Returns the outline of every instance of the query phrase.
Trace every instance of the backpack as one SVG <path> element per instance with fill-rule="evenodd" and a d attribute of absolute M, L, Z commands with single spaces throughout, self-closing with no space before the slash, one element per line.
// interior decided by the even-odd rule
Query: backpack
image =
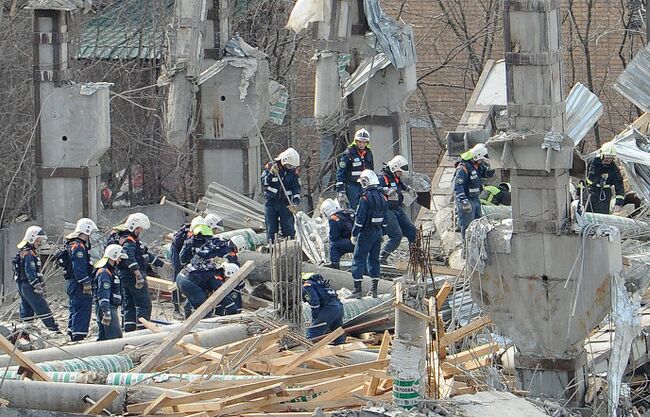
<path fill-rule="evenodd" d="M 72 264 L 69 251 L 67 245 L 62 249 L 58 250 L 55 255 L 55 263 L 57 267 L 63 269 L 65 279 L 71 279 L 74 275 Z"/>
<path fill-rule="evenodd" d="M 21 260 L 20 253 L 18 253 L 11 258 L 11 265 L 13 273 L 13 277 L 15 281 L 18 281 L 20 277 L 21 271 L 21 264 L 22 266 Z"/>

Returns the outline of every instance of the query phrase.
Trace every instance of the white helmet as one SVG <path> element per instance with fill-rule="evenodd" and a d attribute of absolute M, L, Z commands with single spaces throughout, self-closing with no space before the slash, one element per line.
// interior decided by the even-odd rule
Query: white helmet
<path fill-rule="evenodd" d="M 341 208 L 338 201 L 330 198 L 329 198 L 327 199 L 326 199 L 321 203 L 320 210 L 323 215 L 328 218 Z"/>
<path fill-rule="evenodd" d="M 110 244 L 105 249 L 103 257 L 110 260 L 117 261 L 121 259 L 127 259 L 128 257 L 124 251 L 122 246 L 117 244 Z"/>
<path fill-rule="evenodd" d="M 27 244 L 31 244 L 35 243 L 37 239 L 48 240 L 45 231 L 41 227 L 37 226 L 29 226 L 26 231 L 23 239 L 16 247 L 21 248 Z"/>
<path fill-rule="evenodd" d="M 94 232 L 98 232 L 99 230 L 96 224 L 92 219 L 86 218 L 81 218 L 77 221 L 74 233 L 90 235 Z"/>
<path fill-rule="evenodd" d="M 392 173 L 398 172 L 409 173 L 408 161 L 402 155 L 397 155 L 389 161 L 387 165 Z"/>
<path fill-rule="evenodd" d="M 226 262 L 221 265 L 223 269 L 225 278 L 229 278 L 234 275 L 237 271 L 239 271 L 240 267 L 233 263 Z"/>
<path fill-rule="evenodd" d="M 248 243 L 245 237 L 241 235 L 237 235 L 230 238 L 230 241 L 237 247 L 237 251 L 240 252 L 249 249 Z"/>
<path fill-rule="evenodd" d="M 190 223 L 190 230 L 192 230 L 196 225 L 201 224 L 207 225 L 207 223 L 203 217 L 201 216 L 197 216 L 193 218 Z"/>
<path fill-rule="evenodd" d="M 356 181 L 360 183 L 361 183 L 362 187 L 366 188 L 373 185 L 379 185 L 379 181 L 377 176 L 374 171 L 367 169 L 360 174 L 360 178 Z"/>
<path fill-rule="evenodd" d="M 488 155 L 488 150 L 485 144 L 481 143 L 478 143 L 471 148 L 470 151 L 474 160 L 477 161 L 481 161 L 486 159 Z"/>
<path fill-rule="evenodd" d="M 369 142 L 370 140 L 370 135 L 368 131 L 364 128 L 360 128 L 362 129 L 357 130 L 354 137 L 354 141 L 362 141 Z"/>
<path fill-rule="evenodd" d="M 217 233 L 221 233 L 224 229 L 223 224 L 223 219 L 219 216 L 218 215 L 213 213 L 208 213 L 204 218 L 206 224 L 212 229 L 217 229 Z"/>
<path fill-rule="evenodd" d="M 290 147 L 278 155 L 278 157 L 274 160 L 279 161 L 287 168 L 291 168 L 291 167 L 295 168 L 300 166 L 300 157 L 298 153 L 295 149 Z"/>
<path fill-rule="evenodd" d="M 133 231 L 137 228 L 140 227 L 146 230 L 150 228 L 151 226 L 149 218 L 145 214 L 137 212 L 139 213 L 134 213 L 129 215 L 124 225 L 128 231 Z"/>

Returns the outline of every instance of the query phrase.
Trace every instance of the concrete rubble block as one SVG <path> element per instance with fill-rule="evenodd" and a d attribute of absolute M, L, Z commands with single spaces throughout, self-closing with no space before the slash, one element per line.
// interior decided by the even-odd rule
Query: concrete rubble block
<path fill-rule="evenodd" d="M 454 210 L 455 208 L 452 204 L 452 206 L 439 209 L 435 214 L 434 221 L 436 232 L 440 234 L 453 229 L 454 227 Z"/>
<path fill-rule="evenodd" d="M 523 398 L 517 397 L 509 392 L 489 391 L 476 393 L 472 395 L 463 395 L 455 397 L 451 400 L 463 414 L 464 417 L 546 417 L 549 415 L 537 407 L 530 402 Z"/>

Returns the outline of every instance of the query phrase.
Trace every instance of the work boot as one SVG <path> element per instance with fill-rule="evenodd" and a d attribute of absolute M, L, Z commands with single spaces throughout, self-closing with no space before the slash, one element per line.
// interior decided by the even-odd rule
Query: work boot
<path fill-rule="evenodd" d="M 340 269 L 340 264 L 337 262 L 330 262 L 330 263 L 323 265 L 325 267 L 338 270 Z"/>
<path fill-rule="evenodd" d="M 362 297 L 362 281 L 354 281 L 354 292 L 347 298 L 350 299 L 361 299 Z"/>
<path fill-rule="evenodd" d="M 372 282 L 372 288 L 371 292 L 372 298 L 378 298 L 378 284 L 379 280 L 377 279 L 373 279 Z"/>
<path fill-rule="evenodd" d="M 381 255 L 379 260 L 381 265 L 388 265 L 388 258 L 390 254 L 387 252 L 382 251 Z"/>

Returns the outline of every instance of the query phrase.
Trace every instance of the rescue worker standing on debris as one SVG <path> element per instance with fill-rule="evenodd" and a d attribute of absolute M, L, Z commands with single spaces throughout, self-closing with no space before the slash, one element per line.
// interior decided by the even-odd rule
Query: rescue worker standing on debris
<path fill-rule="evenodd" d="M 98 323 L 98 340 L 107 340 L 121 338 L 122 334 L 119 318 L 117 314 L 117 309 L 122 303 L 122 287 L 120 279 L 116 272 L 117 264 L 122 260 L 128 259 L 128 255 L 123 250 L 122 246 L 115 244 L 111 244 L 106 247 L 103 257 L 96 262 L 95 287 L 96 311 L 96 316 Z"/>
<path fill-rule="evenodd" d="M 311 324 L 306 330 L 306 338 L 313 339 L 331 332 L 342 326 L 344 312 L 342 304 L 335 290 L 330 287 L 329 281 L 324 279 L 322 275 L 313 273 L 302 273 L 303 289 L 303 300 L 310 304 L 312 319 Z M 345 335 L 341 335 L 331 343 L 336 345 L 345 343 Z"/>
<path fill-rule="evenodd" d="M 342 209 L 334 199 L 325 199 L 321 205 L 320 210 L 324 217 L 328 219 L 329 227 L 330 263 L 324 266 L 335 269 L 340 269 L 340 260 L 343 255 L 354 252 L 354 246 L 351 241 L 351 234 L 354 224 L 354 211 Z"/>
<path fill-rule="evenodd" d="M 387 222 L 386 233 L 389 239 L 385 245 L 381 253 L 380 260 L 381 264 L 386 264 L 389 255 L 399 247 L 403 236 L 406 236 L 410 244 L 414 243 L 416 236 L 416 229 L 413 223 L 407 215 L 403 207 L 404 197 L 402 193 L 411 189 L 401 181 L 402 175 L 408 174 L 408 162 L 403 156 L 397 155 L 386 164 L 379 176 L 379 187 L 386 196 L 388 201 Z"/>
<path fill-rule="evenodd" d="M 489 185 L 484 187 L 484 188 L 480 195 L 480 201 L 482 205 L 493 206 L 497 206 L 501 205 L 506 206 L 511 206 L 511 188 L 510 184 L 506 182 L 502 182 L 497 186 L 493 186 Z"/>
<path fill-rule="evenodd" d="M 351 298 L 362 298 L 362 287 L 363 275 L 366 270 L 372 279 L 372 296 L 376 298 L 380 272 L 380 265 L 379 258 L 382 240 L 386 227 L 387 205 L 386 199 L 378 187 L 379 181 L 376 174 L 370 170 L 364 170 L 358 180 L 364 189 L 361 195 L 355 215 L 355 220 L 352 232 L 351 242 L 355 247 L 353 255 L 352 274 L 354 285 L 354 291 Z"/>
<path fill-rule="evenodd" d="M 91 248 L 90 235 L 98 230 L 97 226 L 93 220 L 86 218 L 82 218 L 77 221 L 75 230 L 66 236 L 65 253 L 67 260 L 64 270 L 66 281 L 67 294 L 70 300 L 68 326 L 67 332 L 72 342 L 82 340 L 88 335 L 89 326 L 92 313 L 92 290 L 93 268 L 91 263 L 89 251 Z"/>
<path fill-rule="evenodd" d="M 340 157 L 336 175 L 336 190 L 338 193 L 338 200 L 341 207 L 348 207 L 355 211 L 362 191 L 362 188 L 358 182 L 359 177 L 365 169 L 374 170 L 374 164 L 372 152 L 370 148 L 370 137 L 369 133 L 364 127 L 355 132 L 354 139 Z"/>
<path fill-rule="evenodd" d="M 294 214 L 298 212 L 300 202 L 301 186 L 297 169 L 300 164 L 300 156 L 294 148 L 289 148 L 279 154 L 277 158 L 266 165 L 261 177 L 261 181 L 264 188 L 265 201 L 265 219 L 267 236 L 270 242 L 274 242 L 280 227 L 283 237 L 295 238 Z"/>
<path fill-rule="evenodd" d="M 614 212 L 619 212 L 623 206 L 625 192 L 623 179 L 619 169 L 614 160 L 616 156 L 616 149 L 613 142 L 607 142 L 599 148 L 598 156 L 589 163 L 587 178 L 586 182 L 589 190 L 589 199 L 586 205 L 586 210 L 590 212 L 605 214 L 610 214 L 610 208 L 612 197 L 612 189 L 615 193 L 615 199 Z"/>
<path fill-rule="evenodd" d="M 456 206 L 456 213 L 460 226 L 462 239 L 465 240 L 465 232 L 470 223 L 475 219 L 482 217 L 480 195 L 483 188 L 483 184 L 482 179 L 494 176 L 495 171 L 490 169 L 487 159 L 488 152 L 485 144 L 477 144 L 467 151 L 461 154 L 461 159 L 456 166 L 456 170 L 454 180 L 454 195 Z"/>
<path fill-rule="evenodd" d="M 147 264 L 143 247 L 140 243 L 140 238 L 143 231 L 150 228 L 150 220 L 144 213 L 134 213 L 129 216 L 124 224 L 116 228 L 121 231 L 119 235 L 119 241 L 128 259 L 122 259 L 119 265 L 119 273 L 123 289 L 123 301 L 122 310 L 124 331 L 128 332 L 136 330 L 138 326 L 138 318 L 150 319 L 152 306 L 146 278 Z"/>
<path fill-rule="evenodd" d="M 21 300 L 19 311 L 21 321 L 33 321 L 37 315 L 49 330 L 59 333 L 59 328 L 53 317 L 52 313 L 45 298 L 45 286 L 41 270 L 41 263 L 37 251 L 43 242 L 47 240 L 47 236 L 42 228 L 38 226 L 30 226 L 27 229 L 23 240 L 17 244 L 18 252 L 12 260 L 12 265 L 14 276 L 17 286 L 17 290 Z"/>

